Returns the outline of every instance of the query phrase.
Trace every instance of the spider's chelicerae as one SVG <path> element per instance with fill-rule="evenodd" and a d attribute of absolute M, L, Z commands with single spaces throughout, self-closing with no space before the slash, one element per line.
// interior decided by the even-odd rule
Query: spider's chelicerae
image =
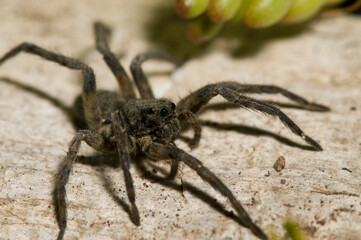
<path fill-rule="evenodd" d="M 95 23 L 94 28 L 95 32 L 97 49 L 101 52 L 105 61 L 115 76 L 120 86 L 120 93 L 107 91 L 97 91 L 95 77 L 92 68 L 80 61 L 49 51 L 30 43 L 23 43 L 6 53 L 0 60 L 0 64 L 21 52 L 27 52 L 57 63 L 71 69 L 81 70 L 83 75 L 83 85 L 82 98 L 84 115 L 88 129 L 78 131 L 71 142 L 66 156 L 56 179 L 54 195 L 59 230 L 58 239 L 63 239 L 67 223 L 66 185 L 73 165 L 76 160 L 82 140 L 90 146 L 100 152 L 117 154 L 124 173 L 127 193 L 131 206 L 131 217 L 134 224 L 139 225 L 140 220 L 135 201 L 135 193 L 132 178 L 130 174 L 130 160 L 139 153 L 143 153 L 150 158 L 157 160 L 172 159 L 172 164 L 170 176 L 174 177 L 177 171 L 178 162 L 182 162 L 195 171 L 200 177 L 223 195 L 228 198 L 242 223 L 261 239 L 267 239 L 265 233 L 254 223 L 226 185 L 197 159 L 175 145 L 174 141 L 180 134 L 183 128 L 189 126 L 194 130 L 194 136 L 190 143 L 192 148 L 197 146 L 201 136 L 201 127 L 198 122 L 195 114 L 215 96 L 220 95 L 228 101 L 241 107 L 254 110 L 277 117 L 295 134 L 299 136 L 315 149 L 321 151 L 321 147 L 318 143 L 308 136 L 284 113 L 276 107 L 265 102 L 245 96 L 244 93 L 265 93 L 274 94 L 279 93 L 293 101 L 297 102 L 305 108 L 320 111 L 328 111 L 327 107 L 309 102 L 303 98 L 280 87 L 265 85 L 246 85 L 235 82 L 223 82 L 207 85 L 190 94 L 179 101 L 177 106 L 169 100 L 164 98 L 159 99 L 155 98 L 145 75 L 142 70 L 141 65 L 144 61 L 154 58 L 175 62 L 171 57 L 164 53 L 156 52 L 151 52 L 137 56 L 131 63 L 131 72 L 136 86 L 141 97 L 137 98 L 133 84 L 114 54 L 110 51 L 107 40 L 110 33 L 109 29 L 101 23 Z"/>

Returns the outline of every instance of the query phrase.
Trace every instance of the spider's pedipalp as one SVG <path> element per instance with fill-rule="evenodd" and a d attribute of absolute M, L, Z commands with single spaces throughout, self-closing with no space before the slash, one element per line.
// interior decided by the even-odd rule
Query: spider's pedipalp
<path fill-rule="evenodd" d="M 194 137 L 193 138 L 189 143 L 190 148 L 193 149 L 197 147 L 201 138 L 201 130 L 202 130 L 201 126 L 198 121 L 196 117 L 191 111 L 187 110 L 183 110 L 183 111 L 178 114 L 178 115 L 180 118 L 184 117 L 186 121 L 190 124 L 192 128 L 194 133 Z"/>

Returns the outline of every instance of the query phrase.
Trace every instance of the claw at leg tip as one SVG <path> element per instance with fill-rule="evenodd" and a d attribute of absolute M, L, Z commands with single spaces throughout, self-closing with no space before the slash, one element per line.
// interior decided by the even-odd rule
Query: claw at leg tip
<path fill-rule="evenodd" d="M 316 150 L 319 151 L 323 151 L 323 148 L 314 140 L 306 135 L 303 135 L 302 138 Z"/>
<path fill-rule="evenodd" d="M 133 202 L 131 205 L 132 210 L 131 208 L 132 220 L 133 222 L 136 226 L 140 226 L 140 219 L 137 207 L 136 206 Z"/>

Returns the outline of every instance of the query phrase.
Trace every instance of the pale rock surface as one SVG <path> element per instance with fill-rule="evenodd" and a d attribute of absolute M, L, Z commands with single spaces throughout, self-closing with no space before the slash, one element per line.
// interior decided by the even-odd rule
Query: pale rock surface
<path fill-rule="evenodd" d="M 264 44 L 260 50 L 251 55 L 235 57 L 230 53 L 239 46 L 237 39 L 219 40 L 208 47 L 206 53 L 193 58 L 170 75 L 171 66 L 160 62 L 147 63 L 146 68 L 157 96 L 166 96 L 176 101 L 186 94 L 208 83 L 231 80 L 247 83 L 273 84 L 284 87 L 308 98 L 331 107 L 333 111 L 326 113 L 311 112 L 292 108 L 283 109 L 306 132 L 322 144 L 324 152 L 310 151 L 304 142 L 283 126 L 278 119 L 242 109 L 231 109 L 220 111 L 205 111 L 199 118 L 233 129 L 225 131 L 207 125 L 203 129 L 203 137 L 198 148 L 190 152 L 220 177 L 242 203 L 256 223 L 268 233 L 271 228 L 283 236 L 282 224 L 289 218 L 297 221 L 311 239 L 360 239 L 361 233 L 361 57 L 361 19 L 353 16 L 317 20 L 300 33 L 290 37 L 273 39 Z M 68 228 L 64 239 L 255 239 L 252 233 L 209 205 L 217 202 L 227 210 L 232 210 L 229 202 L 200 179 L 193 171 L 183 166 L 174 183 L 149 180 L 134 163 L 131 170 L 133 175 L 141 221 L 141 227 L 134 226 L 120 202 L 128 203 L 121 169 L 106 165 L 76 164 L 67 185 L 69 206 Z M 64 112 L 49 101 L 1 79 L 0 84 L 0 239 L 55 239 L 58 232 L 51 197 L 54 175 L 67 150 L 67 146 L 75 131 Z M 0 1 L 0 56 L 20 42 L 28 41 L 64 54 L 86 60 L 96 70 L 99 88 L 115 89 L 117 85 L 99 54 L 95 52 L 92 24 L 97 19 L 111 25 L 114 33 L 111 42 L 112 49 L 121 56 L 121 62 L 127 67 L 135 54 L 154 47 L 156 40 L 151 41 L 147 34 L 150 21 L 158 16 L 154 12 L 166 2 L 161 0 L 115 1 L 49 1 L 45 0 L 29 1 Z M 33 56 L 22 54 L 0 67 L 0 75 L 47 93 L 67 106 L 71 105 L 81 88 L 78 74 Z M 279 156 L 285 156 L 286 166 L 281 172 L 275 172 L 273 165 Z M 285 103 L 286 99 L 276 96 L 255 96 Z M 82 156 L 95 154 L 85 145 L 81 152 Z M 169 165 L 153 162 L 153 168 L 169 169 Z M 188 145 L 178 140 L 179 147 L 189 151 Z M 184 191 L 179 190 L 183 181 Z M 205 191 L 209 199 L 202 197 Z"/>

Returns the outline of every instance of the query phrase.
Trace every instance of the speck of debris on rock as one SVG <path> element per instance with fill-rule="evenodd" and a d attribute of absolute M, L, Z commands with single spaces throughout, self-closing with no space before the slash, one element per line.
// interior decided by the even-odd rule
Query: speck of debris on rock
<path fill-rule="evenodd" d="M 280 183 L 283 184 L 287 183 L 286 182 L 286 180 L 285 179 L 281 179 Z"/>
<path fill-rule="evenodd" d="M 274 169 L 278 172 L 282 171 L 285 167 L 285 158 L 283 156 L 279 156 L 274 165 L 273 164 Z"/>
<path fill-rule="evenodd" d="M 344 168 L 341 169 L 347 171 L 351 173 L 352 173 L 352 170 L 349 169 L 344 167 Z"/>

